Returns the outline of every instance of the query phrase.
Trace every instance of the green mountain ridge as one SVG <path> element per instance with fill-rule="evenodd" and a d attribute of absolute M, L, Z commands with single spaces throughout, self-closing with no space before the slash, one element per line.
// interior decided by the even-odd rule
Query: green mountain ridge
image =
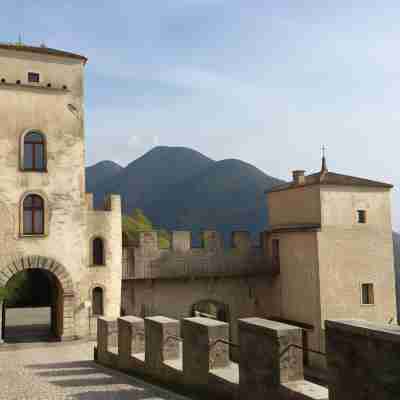
<path fill-rule="evenodd" d="M 130 214 L 134 208 L 139 208 L 147 215 L 156 227 L 161 227 L 169 230 L 182 229 L 194 231 L 194 240 L 201 229 L 216 229 L 222 233 L 228 242 L 231 230 L 248 230 L 254 234 L 264 229 L 268 223 L 264 192 L 275 185 L 284 182 L 266 174 L 252 165 L 236 159 L 215 161 L 194 150 L 183 147 L 174 147 L 158 146 L 131 163 L 117 174 L 108 179 L 100 179 L 93 173 L 97 166 L 92 166 L 91 175 L 87 180 L 87 189 L 91 188 L 94 193 L 95 206 L 101 206 L 105 193 L 119 193 L 122 197 L 123 213 Z M 97 184 L 90 184 L 93 178 Z"/>

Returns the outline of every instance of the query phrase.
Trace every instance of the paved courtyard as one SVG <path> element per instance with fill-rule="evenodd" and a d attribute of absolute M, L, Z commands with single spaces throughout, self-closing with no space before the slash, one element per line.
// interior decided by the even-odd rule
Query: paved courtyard
<path fill-rule="evenodd" d="M 93 353 L 94 343 L 80 342 L 71 342 L 67 343 L 31 344 L 6 344 L 0 350 L 0 400 L 56 400 L 60 399 L 81 400 L 187 400 L 189 399 L 144 382 L 140 380 L 101 366 L 93 362 Z"/>

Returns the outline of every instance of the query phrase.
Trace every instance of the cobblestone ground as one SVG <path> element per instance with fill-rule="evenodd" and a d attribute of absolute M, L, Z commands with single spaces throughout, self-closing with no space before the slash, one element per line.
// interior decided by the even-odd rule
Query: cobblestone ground
<path fill-rule="evenodd" d="M 53 343 L 36 345 L 4 345 L 0 352 L 0 400 L 57 400 L 62 399 L 81 400 L 188 400 L 188 398 L 170 392 L 113 370 L 101 366 L 93 362 L 93 343 L 81 342 Z"/>

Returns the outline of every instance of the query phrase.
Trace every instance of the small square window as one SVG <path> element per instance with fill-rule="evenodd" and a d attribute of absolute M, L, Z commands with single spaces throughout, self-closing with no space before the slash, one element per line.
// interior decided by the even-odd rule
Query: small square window
<path fill-rule="evenodd" d="M 28 82 L 33 83 L 39 83 L 40 81 L 40 74 L 35 72 L 28 72 Z"/>
<path fill-rule="evenodd" d="M 359 223 L 366 223 L 366 211 L 364 210 L 357 210 L 358 222 Z"/>
<path fill-rule="evenodd" d="M 361 286 L 362 304 L 365 305 L 373 305 L 374 303 L 374 295 L 373 284 L 371 283 L 363 283 Z"/>

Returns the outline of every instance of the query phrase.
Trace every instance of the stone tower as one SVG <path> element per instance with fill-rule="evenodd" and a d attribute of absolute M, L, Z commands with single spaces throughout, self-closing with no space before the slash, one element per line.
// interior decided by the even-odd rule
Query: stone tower
<path fill-rule="evenodd" d="M 303 171 L 293 171 L 293 181 L 275 188 L 268 193 L 268 202 L 271 228 L 267 235 L 267 239 L 272 259 L 280 268 L 281 302 L 281 318 L 300 324 L 308 330 L 303 345 L 318 351 L 324 351 L 324 320 L 331 319 L 358 318 L 371 321 L 385 323 L 396 320 L 396 309 L 390 198 L 392 185 L 360 178 L 338 174 L 328 171 L 324 157 L 321 172 L 306 176 Z M 311 359 L 317 360 L 319 356 L 311 355 Z M 314 363 L 323 363 L 319 360 Z"/>
<path fill-rule="evenodd" d="M 20 45 L 0 44 L 0 172 L 0 239 L 0 286 L 5 286 L 10 279 L 21 270 L 39 268 L 52 281 L 52 328 L 55 335 L 61 339 L 88 335 L 96 314 L 118 315 L 120 308 L 121 265 L 121 210 L 119 197 L 114 195 L 109 197 L 102 212 L 93 210 L 91 195 L 85 195 L 84 82 L 84 67 L 87 60 L 83 56 L 53 49 Z M 94 295 L 96 306 L 92 304 Z"/>

